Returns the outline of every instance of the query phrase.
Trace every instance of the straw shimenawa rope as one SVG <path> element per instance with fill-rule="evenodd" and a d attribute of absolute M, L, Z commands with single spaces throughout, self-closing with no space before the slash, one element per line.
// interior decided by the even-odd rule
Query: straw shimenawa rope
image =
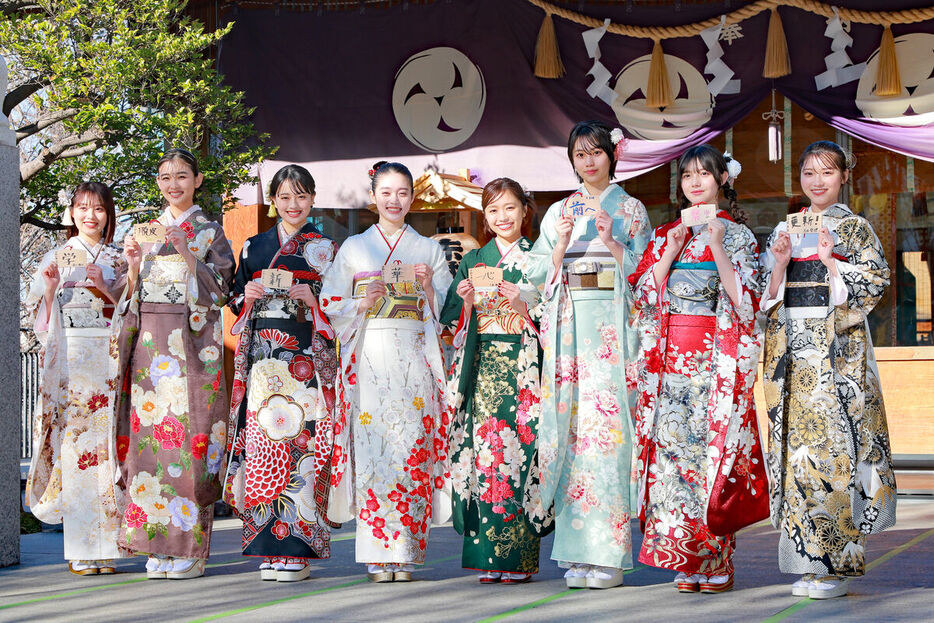
<path fill-rule="evenodd" d="M 880 59 L 877 70 L 875 95 L 880 96 L 894 96 L 902 93 L 891 25 L 915 23 L 934 19 L 934 6 L 894 11 L 864 11 L 832 6 L 815 0 L 759 0 L 724 15 L 724 24 L 738 23 L 766 11 L 771 11 L 762 77 L 778 78 L 791 73 L 787 44 L 778 11 L 779 7 L 795 8 L 830 18 L 837 14 L 841 19 L 857 23 L 876 25 L 884 27 L 880 45 Z M 635 26 L 613 23 L 607 27 L 607 32 L 637 38 L 646 38 L 654 41 L 650 64 L 647 103 L 650 107 L 664 108 L 672 103 L 667 81 L 668 77 L 660 42 L 665 39 L 697 36 L 704 30 L 722 23 L 719 16 L 695 23 L 675 26 Z M 536 61 L 535 75 L 542 78 L 556 78 L 564 74 L 552 23 L 552 15 L 592 28 L 603 27 L 604 21 L 540 0 L 526 0 L 545 11 L 546 15 L 536 48 Z"/>
<path fill-rule="evenodd" d="M 857 23 L 885 26 L 895 24 L 908 24 L 934 19 L 934 6 L 889 12 L 881 11 L 865 11 L 836 7 L 841 19 Z M 634 26 L 616 23 L 611 23 L 606 31 L 615 34 L 657 40 L 664 39 L 695 36 L 705 29 L 720 24 L 720 16 L 696 23 L 674 26 Z M 726 24 L 737 23 L 773 8 L 796 8 L 827 17 L 833 17 L 834 13 L 832 5 L 812 0 L 760 0 L 724 15 Z M 526 0 L 536 6 L 551 14 L 588 27 L 594 28 L 603 26 L 603 20 L 581 14 L 542 0 Z"/>

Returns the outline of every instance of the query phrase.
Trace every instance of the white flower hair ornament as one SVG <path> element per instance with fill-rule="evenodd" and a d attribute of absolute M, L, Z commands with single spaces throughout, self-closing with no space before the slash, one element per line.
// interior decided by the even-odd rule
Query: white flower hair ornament
<path fill-rule="evenodd" d="M 624 136 L 623 131 L 619 128 L 613 128 L 610 133 L 610 138 L 615 147 L 614 150 L 614 156 L 617 161 L 621 160 L 628 144 L 628 139 Z"/>
<path fill-rule="evenodd" d="M 731 185 L 742 171 L 742 167 L 741 163 L 731 156 L 730 152 L 725 152 L 724 155 L 726 162 L 728 174 L 728 181 Z"/>
<path fill-rule="evenodd" d="M 61 224 L 65 226 L 72 226 L 74 223 L 71 214 L 71 198 L 69 194 L 66 190 L 62 189 L 58 192 L 57 199 L 58 204 L 63 210 L 61 221 Z"/>

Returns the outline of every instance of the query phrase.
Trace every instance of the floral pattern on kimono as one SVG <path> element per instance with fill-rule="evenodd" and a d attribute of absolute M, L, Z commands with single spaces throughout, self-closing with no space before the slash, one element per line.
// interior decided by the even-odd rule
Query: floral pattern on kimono
<path fill-rule="evenodd" d="M 441 329 L 420 285 L 413 282 L 386 285 L 391 296 L 384 296 L 369 310 L 357 309 L 367 283 L 380 275 L 386 260 L 408 264 L 426 263 L 433 269 L 434 309 L 439 312 L 452 279 L 441 245 L 406 226 L 386 238 L 376 224 L 363 233 L 345 240 L 324 280 L 320 301 L 340 340 L 340 370 L 338 374 L 328 518 L 337 523 L 357 518 L 356 558 L 359 563 L 424 563 L 430 522 L 442 523 L 449 516 L 450 500 L 444 493 L 450 416 L 445 394 L 443 362 L 438 337 Z"/>
<path fill-rule="evenodd" d="M 770 422 L 769 470 L 772 524 L 780 530 L 779 561 L 782 572 L 861 576 L 865 571 L 865 537 L 895 524 L 896 488 L 883 400 L 867 319 L 889 282 L 889 269 L 880 242 L 866 219 L 852 213 L 846 205 L 834 204 L 823 211 L 823 224 L 835 237 L 834 255 L 840 277 L 833 278 L 817 257 L 816 235 L 792 235 L 792 258 L 776 298 L 763 301 L 762 308 L 767 320 L 764 360 L 764 387 Z M 767 288 L 776 262 L 770 251 L 766 256 L 763 283 Z M 784 222 L 778 225 L 769 240 L 769 250 L 779 232 L 787 230 Z"/>
<path fill-rule="evenodd" d="M 243 521 L 242 544 L 245 555 L 303 558 L 327 558 L 330 554 L 330 531 L 325 519 L 331 452 L 332 417 L 337 360 L 333 331 L 323 313 L 279 292 L 271 292 L 247 307 L 242 304 L 244 288 L 247 282 L 260 278 L 263 269 L 272 267 L 292 272 L 294 283 L 307 283 L 316 299 L 320 293 L 322 276 L 327 272 L 338 246 L 308 224 L 290 237 L 280 225 L 245 242 L 233 286 L 232 308 L 240 314 L 233 331 L 239 331 L 228 431 L 229 460 L 223 496 Z"/>
<path fill-rule="evenodd" d="M 61 282 L 49 310 L 44 299 L 45 283 L 42 273 L 55 259 L 56 248 L 43 257 L 35 274 L 25 303 L 35 318 L 35 329 L 42 345 L 40 393 L 35 409 L 33 429 L 33 452 L 25 494 L 25 502 L 35 516 L 46 523 L 63 523 L 64 556 L 68 560 L 114 559 L 122 556 L 117 546 L 123 490 L 114 483 L 116 462 L 114 403 L 118 363 L 110 347 L 114 306 L 106 294 L 87 284 L 85 267 L 59 267 Z M 112 288 L 125 271 L 125 262 L 116 247 L 99 244 L 90 249 L 76 235 L 59 248 L 72 248 L 87 252 L 87 261 L 101 267 L 105 282 Z"/>
<path fill-rule="evenodd" d="M 636 332 L 627 325 L 633 294 L 625 277 L 634 270 L 649 240 L 649 220 L 644 205 L 616 185 L 610 185 L 599 197 L 601 206 L 613 219 L 612 235 L 625 249 L 621 267 L 599 239 L 593 218 L 580 218 L 575 222 L 560 277 L 555 274 L 551 255 L 556 241 L 555 225 L 567 200 L 554 203 L 543 218 L 540 235 L 531 252 L 529 280 L 544 287 L 545 310 L 540 324 L 543 350 L 542 379 L 542 408 L 538 452 L 541 483 L 540 502 L 545 509 L 554 504 L 555 532 L 552 556 L 562 567 L 572 563 L 622 568 L 632 567 L 630 515 L 636 492 L 632 476 L 633 423 L 624 366 L 637 354 Z M 568 270 L 578 262 L 600 262 L 611 268 L 611 286 L 600 289 L 570 289 Z"/>
<path fill-rule="evenodd" d="M 464 536 L 462 565 L 466 568 L 506 572 L 537 573 L 541 535 L 551 531 L 553 519 L 550 514 L 535 516 L 540 510 L 535 453 L 541 403 L 540 378 L 540 351 L 535 318 L 540 316 L 538 292 L 525 277 L 532 242 L 523 237 L 503 255 L 495 240 L 464 255 L 449 291 L 440 320 L 455 332 L 456 356 L 449 375 L 449 401 L 454 409 L 450 438 L 451 471 L 454 529 Z M 526 318 L 515 312 L 503 296 L 492 292 L 477 292 L 474 309 L 466 313 L 456 287 L 478 264 L 503 268 L 503 280 L 519 284 L 530 311 Z M 537 501 L 529 505 L 531 513 L 526 511 L 527 500 Z"/>
<path fill-rule="evenodd" d="M 208 558 L 214 502 L 220 498 L 220 478 L 226 443 L 227 390 L 223 370 L 223 326 L 221 311 L 226 304 L 235 261 L 221 225 L 208 220 L 196 205 L 174 220 L 168 210 L 158 219 L 165 225 L 174 223 L 186 232 L 188 248 L 196 258 L 196 272 L 191 274 L 186 263 L 169 243 L 146 247 L 136 290 L 125 293 L 119 309 L 125 314 L 121 331 L 113 338 L 120 356 L 122 391 L 118 399 L 118 445 L 122 483 L 127 487 L 128 497 L 121 528 L 120 546 L 126 550 L 178 557 Z"/>
<path fill-rule="evenodd" d="M 718 216 L 724 227 L 723 247 L 735 273 L 739 304 L 734 304 L 719 278 L 705 225 L 689 235 L 665 281 L 657 285 L 653 271 L 666 249 L 668 232 L 681 220 L 657 228 L 638 268 L 629 278 L 635 289 L 634 323 L 640 334 L 640 352 L 632 371 L 638 382 L 639 395 L 635 413 L 637 470 L 639 486 L 639 515 L 645 535 L 638 560 L 646 564 L 691 574 L 731 575 L 735 538 L 731 530 L 764 518 L 768 511 L 768 485 L 760 442 L 753 393 L 762 336 L 755 319 L 760 293 L 757 244 L 751 231 L 720 212 Z M 675 268 L 686 271 L 673 296 L 669 280 Z"/>

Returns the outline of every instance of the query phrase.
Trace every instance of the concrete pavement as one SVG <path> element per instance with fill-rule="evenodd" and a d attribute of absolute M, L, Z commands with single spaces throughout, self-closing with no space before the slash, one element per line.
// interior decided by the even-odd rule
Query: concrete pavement
<path fill-rule="evenodd" d="M 62 533 L 49 532 L 22 536 L 22 565 L 0 570 L 0 621 L 76 622 L 81 621 L 212 621 L 245 622 L 266 621 L 390 622 L 435 621 L 687 621 L 691 623 L 734 621 L 888 621 L 911 623 L 934 620 L 934 499 L 901 498 L 896 527 L 868 540 L 869 572 L 853 582 L 847 598 L 819 601 L 790 596 L 790 583 L 797 578 L 779 573 L 777 567 L 777 532 L 763 523 L 749 528 L 738 535 L 735 590 L 721 595 L 679 594 L 670 583 L 674 573 L 638 565 L 625 576 L 625 586 L 602 591 L 566 589 L 561 571 L 549 558 L 551 537 L 543 541 L 540 573 L 525 585 L 479 585 L 473 574 L 460 568 L 461 538 L 448 526 L 431 531 L 427 564 L 410 584 L 368 584 L 363 567 L 354 562 L 353 525 L 334 532 L 331 559 L 314 565 L 310 580 L 287 584 L 259 581 L 258 561 L 240 556 L 238 519 L 216 521 L 206 577 L 187 581 L 145 580 L 143 557 L 119 562 L 117 575 L 80 577 L 69 574 L 62 559 Z M 636 549 L 642 540 L 635 521 L 632 527 Z"/>

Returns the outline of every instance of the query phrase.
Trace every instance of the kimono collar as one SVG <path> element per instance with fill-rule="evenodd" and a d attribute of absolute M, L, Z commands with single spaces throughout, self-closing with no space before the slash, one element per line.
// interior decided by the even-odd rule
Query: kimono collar
<path fill-rule="evenodd" d="M 841 203 L 834 203 L 818 214 L 829 216 L 836 218 L 845 218 L 854 214 L 850 208 L 846 205 Z M 802 212 L 811 212 L 811 207 L 809 206 L 802 210 Z"/>
<path fill-rule="evenodd" d="M 170 226 L 180 226 L 180 224 L 184 222 L 196 211 L 201 209 L 196 203 L 176 218 L 172 216 L 171 210 L 168 206 L 158 220 L 167 227 Z"/>
<path fill-rule="evenodd" d="M 390 244 L 405 232 L 409 228 L 408 224 L 403 224 L 397 231 L 390 235 L 387 235 L 377 223 L 372 226 L 376 229 L 377 234 L 382 236 L 382 238 Z"/>
<path fill-rule="evenodd" d="M 601 203 L 605 199 L 616 189 L 622 189 L 616 184 L 611 182 L 609 186 L 600 193 L 597 198 Z M 587 190 L 585 185 L 581 184 L 576 192 L 586 195 L 590 193 Z"/>
<path fill-rule="evenodd" d="M 93 246 L 89 245 L 77 235 L 70 237 L 66 243 L 66 245 L 72 248 L 81 249 L 85 250 L 90 256 L 96 256 L 103 244 L 103 239 Z"/>

